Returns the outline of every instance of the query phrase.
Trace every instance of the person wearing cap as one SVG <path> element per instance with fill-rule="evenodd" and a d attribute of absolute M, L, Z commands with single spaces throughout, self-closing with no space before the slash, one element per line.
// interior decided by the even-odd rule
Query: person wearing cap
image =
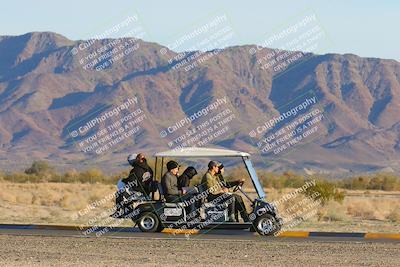
<path fill-rule="evenodd" d="M 164 193 L 165 200 L 168 202 L 180 202 L 181 200 L 180 196 L 181 196 L 185 193 L 183 189 L 180 190 L 178 187 L 178 180 L 179 164 L 176 162 L 171 160 L 167 164 L 167 171 L 163 176 L 161 180 L 161 183 Z"/>
<path fill-rule="evenodd" d="M 133 184 L 132 189 L 134 191 L 140 192 L 148 196 L 151 192 L 151 185 L 153 181 L 153 172 L 152 168 L 148 165 L 146 157 L 143 153 L 136 154 L 136 156 L 132 154 L 128 156 L 128 162 L 132 167 L 132 168 L 127 178 L 122 179 L 122 182 L 126 184 Z"/>
<path fill-rule="evenodd" d="M 234 193 L 232 194 L 235 199 L 235 219 L 238 223 L 239 221 L 239 212 L 244 222 L 249 222 L 249 217 L 246 210 L 243 199 L 240 195 Z M 223 178 L 224 170 L 224 165 L 221 163 L 218 167 L 218 171 L 217 175 L 220 181 L 223 185 L 224 187 L 229 189 L 230 188 L 243 184 L 245 180 L 243 179 L 235 181 L 226 181 L 224 177 Z"/>
<path fill-rule="evenodd" d="M 201 183 L 205 188 L 208 193 L 207 198 L 208 201 L 212 201 L 218 198 L 220 198 L 227 202 L 228 202 L 229 221 L 233 222 L 235 221 L 234 217 L 235 207 L 234 202 L 234 198 L 229 192 L 228 188 L 225 187 L 217 175 L 219 171 L 219 167 L 220 163 L 216 161 L 210 161 L 208 165 L 208 171 L 204 175 L 202 179 Z"/>

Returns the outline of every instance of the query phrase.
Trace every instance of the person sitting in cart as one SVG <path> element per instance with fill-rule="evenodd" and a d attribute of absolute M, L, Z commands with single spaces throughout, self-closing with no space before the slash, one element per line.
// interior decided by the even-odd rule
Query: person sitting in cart
<path fill-rule="evenodd" d="M 133 184 L 132 189 L 133 191 L 140 192 L 144 194 L 148 197 L 152 191 L 153 176 L 153 172 L 152 168 L 148 165 L 146 157 L 143 153 L 139 153 L 136 157 L 132 154 L 128 156 L 128 160 L 129 164 L 133 167 L 130 172 L 127 178 L 123 179 L 122 178 L 122 182 L 126 184 Z"/>
<path fill-rule="evenodd" d="M 181 191 L 182 188 L 189 188 L 190 186 L 190 181 L 197 173 L 196 169 L 192 166 L 190 166 L 185 169 L 185 170 L 178 178 L 178 187 Z"/>
<path fill-rule="evenodd" d="M 173 161 L 169 161 L 167 164 L 167 171 L 163 176 L 161 180 L 161 183 L 164 193 L 165 200 L 168 202 L 181 202 L 180 196 L 181 196 L 185 193 L 183 189 L 179 189 L 178 186 L 178 178 L 177 178 L 179 170 L 179 165 L 177 162 Z"/>
<path fill-rule="evenodd" d="M 200 201 L 194 196 L 198 195 L 199 191 L 197 187 L 195 186 L 190 186 L 190 182 L 193 178 L 198 173 L 196 169 L 192 166 L 188 166 L 185 170 L 178 178 L 178 188 L 179 190 L 183 190 L 185 191 L 185 195 L 181 198 L 185 203 L 189 205 L 190 208 L 187 210 L 187 214 L 190 214 L 189 218 L 195 218 L 199 216 L 200 216 L 199 211 L 199 209 L 201 205 Z"/>
<path fill-rule="evenodd" d="M 165 201 L 175 203 L 180 202 L 184 202 L 190 199 L 193 195 L 188 193 L 186 187 L 179 188 L 178 184 L 178 180 L 179 164 L 174 161 L 169 161 L 167 164 L 167 171 L 164 175 L 161 180 L 161 184 L 164 192 Z M 191 202 L 187 207 L 186 212 L 189 214 L 196 210 L 196 202 Z"/>
<path fill-rule="evenodd" d="M 227 202 L 228 204 L 229 222 L 235 222 L 234 216 L 235 208 L 234 201 L 234 197 L 229 192 L 228 188 L 224 187 L 224 186 L 220 181 L 219 177 L 217 175 L 219 171 L 219 167 L 220 163 L 216 161 L 210 161 L 208 165 L 208 171 L 204 175 L 202 179 L 201 184 L 205 186 L 206 191 L 208 192 L 207 199 L 208 201 L 212 201 L 218 198 Z M 223 203 L 218 203 L 221 204 Z"/>
<path fill-rule="evenodd" d="M 240 195 L 233 193 L 233 195 L 235 199 L 235 219 L 238 223 L 239 221 L 239 212 L 244 222 L 249 222 L 249 218 L 244 204 L 243 199 Z M 245 180 L 243 179 L 238 180 L 234 181 L 226 181 L 224 177 L 223 178 L 224 170 L 224 165 L 221 163 L 218 167 L 218 171 L 217 175 L 220 181 L 223 185 L 226 188 L 230 188 L 241 185 L 243 184 Z"/>
<path fill-rule="evenodd" d="M 129 164 L 133 167 L 128 176 L 128 177 L 119 180 L 117 184 L 116 201 L 116 211 L 110 217 L 121 218 L 129 214 L 132 210 L 130 206 L 132 202 L 135 198 L 142 197 L 148 198 L 151 190 L 151 186 L 153 179 L 153 171 L 147 163 L 146 156 L 142 153 L 136 154 L 130 154 L 127 159 Z"/>

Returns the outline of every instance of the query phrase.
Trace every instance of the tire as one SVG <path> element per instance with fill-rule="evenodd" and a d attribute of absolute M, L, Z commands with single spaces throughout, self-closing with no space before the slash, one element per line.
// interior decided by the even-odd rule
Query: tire
<path fill-rule="evenodd" d="M 280 226 L 276 220 L 272 215 L 268 214 L 265 214 L 261 216 L 256 218 L 253 223 L 253 228 L 259 235 L 268 236 L 274 235 L 276 233 L 280 230 Z"/>
<path fill-rule="evenodd" d="M 157 227 L 157 232 L 162 232 L 164 228 L 164 226 L 162 222 L 160 222 L 158 228 Z"/>
<path fill-rule="evenodd" d="M 137 222 L 139 229 L 143 232 L 155 232 L 159 231 L 161 224 L 160 220 L 157 215 L 152 212 L 146 212 L 144 213 L 143 213 Z"/>

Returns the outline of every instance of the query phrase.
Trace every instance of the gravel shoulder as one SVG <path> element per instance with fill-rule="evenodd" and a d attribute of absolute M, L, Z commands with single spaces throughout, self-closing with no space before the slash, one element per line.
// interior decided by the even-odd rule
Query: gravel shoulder
<path fill-rule="evenodd" d="M 246 266 L 319 266 L 325 265 L 332 266 L 400 266 L 400 243 L 390 242 L 333 242 L 310 240 L 300 240 L 278 239 L 263 241 L 200 240 L 148 239 L 122 239 L 102 237 L 95 238 L 60 237 L 38 236 L 19 236 L 0 234 L 0 266 L 115 266 L 119 265 L 128 266 L 220 266 L 235 265 L 235 267 Z"/>

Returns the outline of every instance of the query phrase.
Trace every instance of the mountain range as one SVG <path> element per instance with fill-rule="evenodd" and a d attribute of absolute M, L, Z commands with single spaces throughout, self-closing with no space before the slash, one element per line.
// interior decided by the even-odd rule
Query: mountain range
<path fill-rule="evenodd" d="M 351 54 L 329 54 L 321 55 L 297 52 L 301 57 L 278 72 L 273 67 L 265 68 L 259 64 L 272 52 L 276 59 L 285 52 L 268 48 L 261 49 L 253 45 L 236 46 L 204 52 L 192 51 L 177 53 L 159 44 L 131 38 L 72 41 L 61 35 L 49 32 L 33 32 L 18 36 L 0 36 L 0 169 L 11 170 L 26 168 L 34 160 L 47 160 L 61 169 L 97 167 L 107 171 L 123 168 L 127 154 L 142 151 L 149 155 L 186 144 L 201 146 L 227 148 L 251 152 L 258 167 L 274 171 L 294 170 L 309 173 L 345 173 L 400 170 L 400 63 L 395 60 L 361 57 Z M 312 133 L 280 153 L 262 150 L 267 138 L 279 135 L 279 130 L 312 110 L 318 109 L 323 116 Z M 95 144 L 86 138 L 96 135 L 97 141 L 119 127 L 118 121 L 138 119 L 130 127 L 126 126 L 124 132 L 132 131 L 119 141 L 116 134 L 109 140 Z M 300 105 L 314 96 L 317 102 L 314 107 L 307 107 L 272 127 L 265 127 L 265 123 Z M 201 137 L 204 142 L 190 138 L 205 129 L 211 129 Z M 81 131 L 82 127 L 98 117 L 97 123 L 88 130 Z M 92 147 L 88 153 L 81 149 L 91 142 Z M 96 152 L 102 146 L 102 152 Z"/>

